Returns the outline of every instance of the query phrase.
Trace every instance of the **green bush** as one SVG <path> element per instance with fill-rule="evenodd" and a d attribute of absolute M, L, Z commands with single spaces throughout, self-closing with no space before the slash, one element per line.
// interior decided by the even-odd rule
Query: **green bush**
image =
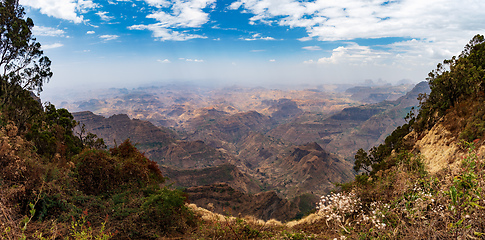
<path fill-rule="evenodd" d="M 420 132 L 426 129 L 430 129 L 446 112 L 449 109 L 454 106 L 460 101 L 467 99 L 483 98 L 485 94 L 485 39 L 483 35 L 476 35 L 466 46 L 460 55 L 449 60 L 444 60 L 442 64 L 438 64 L 437 69 L 429 73 L 427 79 L 432 92 L 428 95 L 422 95 L 420 98 L 420 110 L 416 120 L 415 129 Z"/>

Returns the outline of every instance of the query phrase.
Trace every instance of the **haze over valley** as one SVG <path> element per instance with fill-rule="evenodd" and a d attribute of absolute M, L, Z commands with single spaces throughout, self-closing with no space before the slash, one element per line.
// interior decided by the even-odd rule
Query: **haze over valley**
<path fill-rule="evenodd" d="M 86 131 L 94 133 L 105 140 L 108 147 L 113 147 L 128 138 L 152 160 L 159 163 L 163 172 L 175 186 L 184 187 L 195 196 L 199 196 L 197 192 L 204 191 L 203 197 L 193 197 L 192 201 L 203 204 L 213 201 L 219 203 L 218 211 L 222 213 L 224 204 L 243 214 L 252 213 L 250 208 L 240 208 L 230 198 L 215 200 L 210 188 L 198 188 L 202 186 L 215 186 L 224 182 L 230 190 L 251 196 L 255 194 L 264 200 L 263 192 L 274 191 L 278 200 L 273 197 L 265 200 L 272 206 L 280 201 L 299 202 L 302 197 L 313 202 L 320 196 L 327 194 L 335 188 L 334 184 L 350 181 L 356 173 L 352 170 L 354 155 L 359 148 L 367 149 L 379 144 L 397 127 L 405 123 L 404 118 L 411 108 L 418 106 L 418 94 L 430 93 L 426 83 L 393 85 L 389 84 L 371 84 L 365 85 L 323 85 L 295 90 L 285 90 L 236 86 L 217 88 L 172 85 L 156 87 L 143 87 L 132 89 L 108 89 L 91 92 L 58 104 L 72 112 L 75 119 Z M 306 209 L 293 208 L 256 216 L 264 219 L 294 217 Z"/>
<path fill-rule="evenodd" d="M 485 1 L 469 0 L 371 0 L 49 0 L 0 0 L 0 239 L 127 239 L 285 239 L 479 239 L 485 236 L 485 39 L 480 33 L 485 32 Z"/>

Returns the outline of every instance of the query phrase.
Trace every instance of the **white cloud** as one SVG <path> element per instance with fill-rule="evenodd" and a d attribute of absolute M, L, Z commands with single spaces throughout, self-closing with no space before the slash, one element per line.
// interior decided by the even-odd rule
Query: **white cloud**
<path fill-rule="evenodd" d="M 316 40 L 325 41 L 350 40 L 359 39 L 401 38 L 403 42 L 384 46 L 391 56 L 384 57 L 381 53 L 385 50 L 377 51 L 369 48 L 367 52 L 362 48 L 358 54 L 353 46 L 344 46 L 339 49 L 335 49 L 331 57 L 323 58 L 319 62 L 342 62 L 344 58 L 355 59 L 372 59 L 376 57 L 375 53 L 388 61 L 388 64 L 396 64 L 399 58 L 409 57 L 417 61 L 413 64 L 423 64 L 433 61 L 439 62 L 444 58 L 448 58 L 457 54 L 468 41 L 472 37 L 476 34 L 485 32 L 485 15 L 483 11 L 485 7 L 485 1 L 471 0 L 458 1 L 454 0 L 429 0 L 425 1 L 415 0 L 390 1 L 386 0 L 343 0 L 339 1 L 321 0 L 238 0 L 230 5 L 230 9 L 252 14 L 249 20 L 250 24 L 276 25 L 294 28 L 302 28 L 306 30 L 307 35 L 297 40 L 304 41 Z M 417 39 L 409 42 L 405 39 Z"/>
<path fill-rule="evenodd" d="M 398 42 L 383 46 L 379 46 L 386 50 L 375 49 L 369 46 L 361 46 L 355 43 L 349 43 L 345 46 L 340 46 L 332 50 L 332 54 L 327 57 L 323 57 L 317 60 L 308 60 L 302 63 L 309 64 L 337 65 L 382 66 L 390 66 L 402 69 L 410 69 L 417 66 L 434 67 L 435 64 L 451 56 L 460 54 L 458 52 L 452 52 L 448 49 L 454 48 L 454 44 L 451 43 L 444 46 L 438 46 L 434 43 L 429 41 L 412 39 L 404 42 Z"/>
<path fill-rule="evenodd" d="M 148 15 L 147 18 L 151 18 L 155 19 L 161 23 L 165 27 L 182 27 L 197 28 L 208 22 L 209 18 L 207 13 L 202 10 L 208 7 L 216 1 L 214 0 L 199 0 L 183 1 L 177 0 L 171 7 L 171 13 L 161 10 Z"/>
<path fill-rule="evenodd" d="M 323 50 L 318 46 L 304 46 L 306 47 L 302 47 L 302 49 L 310 51 L 318 51 Z"/>
<path fill-rule="evenodd" d="M 128 29 L 133 30 L 148 30 L 152 31 L 152 36 L 156 38 L 161 41 L 184 41 L 197 38 L 207 38 L 207 37 L 195 34 L 190 34 L 183 32 L 176 31 L 164 27 L 159 24 L 153 24 L 149 25 L 136 25 L 128 27 Z"/>
<path fill-rule="evenodd" d="M 185 59 L 186 62 L 195 62 L 200 63 L 204 62 L 204 60 L 198 59 Z"/>
<path fill-rule="evenodd" d="M 102 35 L 98 38 L 100 38 L 106 41 L 115 40 L 119 38 L 119 36 L 117 35 Z"/>
<path fill-rule="evenodd" d="M 371 64 L 378 64 L 382 62 L 386 62 L 391 57 L 391 53 L 384 51 L 373 50 L 368 46 L 361 46 L 355 43 L 350 43 L 346 46 L 341 46 L 333 49 L 331 56 L 318 59 L 318 61 L 309 60 L 303 63 L 310 63 L 333 64 L 342 64 L 340 63 L 349 64 L 356 64 L 360 65 Z"/>
<path fill-rule="evenodd" d="M 253 34 L 251 38 L 239 38 L 242 40 L 249 41 L 264 40 L 269 41 L 276 40 L 275 38 L 271 37 L 261 37 L 261 34 L 257 33 L 258 34 Z"/>
<path fill-rule="evenodd" d="M 269 62 L 276 62 L 276 60 L 274 59 L 270 59 Z"/>
<path fill-rule="evenodd" d="M 156 60 L 161 63 L 171 63 L 171 61 L 167 59 L 162 60 L 160 59 Z"/>
<path fill-rule="evenodd" d="M 53 44 L 46 44 L 41 46 L 42 49 L 44 50 L 57 48 L 65 46 L 61 43 L 55 43 Z"/>
<path fill-rule="evenodd" d="M 113 19 L 115 18 L 112 16 L 108 16 L 107 14 L 109 13 L 104 11 L 102 12 L 100 11 L 95 14 L 97 15 L 104 21 L 109 21 Z"/>
<path fill-rule="evenodd" d="M 30 7 L 35 9 L 39 9 L 41 13 L 49 16 L 66 20 L 72 21 L 76 23 L 80 23 L 84 20 L 82 14 L 86 13 L 88 10 L 97 8 L 99 6 L 90 0 L 20 0 L 20 4 L 24 6 Z"/>
<path fill-rule="evenodd" d="M 146 3 L 152 6 L 159 7 L 159 8 L 164 7 L 170 6 L 170 2 L 166 0 L 144 0 Z"/>
<path fill-rule="evenodd" d="M 37 36 L 46 36 L 59 37 L 63 37 L 65 33 L 63 30 L 57 29 L 51 27 L 35 26 L 34 26 L 32 30 L 34 35 Z"/>
<path fill-rule="evenodd" d="M 448 0 L 433 0 L 421 1 L 417 0 L 395 1 L 380 0 L 366 1 L 359 0 L 329 1 L 320 0 L 312 1 L 282 0 L 238 0 L 230 5 L 230 9 L 241 9 L 254 15 L 250 19 L 250 23 L 276 23 L 282 26 L 307 28 L 308 37 L 326 41 L 341 40 L 347 40 L 359 38 L 403 37 L 426 38 L 433 38 L 452 33 L 457 34 L 461 32 L 469 36 L 469 31 L 484 30 L 485 15 L 480 11 L 485 8 L 485 1 L 467 0 L 462 1 Z"/>
<path fill-rule="evenodd" d="M 194 28 L 199 28 L 209 21 L 209 14 L 204 11 L 203 9 L 214 6 L 216 0 L 176 0 L 171 3 L 163 0 L 144 0 L 150 5 L 164 8 L 165 9 L 160 9 L 148 15 L 147 18 L 155 19 L 158 23 L 146 25 L 134 25 L 127 28 L 131 30 L 150 30 L 153 32 L 152 36 L 162 41 L 172 40 L 173 41 L 183 41 L 196 38 L 207 38 L 207 37 L 195 34 L 188 33 L 189 30 Z M 178 31 L 179 28 L 188 29 L 187 31 Z"/>
<path fill-rule="evenodd" d="M 86 34 L 95 34 L 95 31 L 87 31 Z"/>

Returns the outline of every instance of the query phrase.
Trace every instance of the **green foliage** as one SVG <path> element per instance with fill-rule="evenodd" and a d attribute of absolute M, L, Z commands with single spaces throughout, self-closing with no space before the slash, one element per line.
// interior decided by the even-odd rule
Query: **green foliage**
<path fill-rule="evenodd" d="M 400 152 L 397 157 L 397 163 L 401 169 L 402 169 L 408 172 L 416 174 L 421 177 L 423 177 L 427 175 L 427 173 L 425 169 L 425 165 L 420 155 L 415 155 L 411 153 L 404 151 L 405 152 Z"/>
<path fill-rule="evenodd" d="M 462 172 L 453 178 L 453 184 L 448 192 L 449 195 L 452 201 L 451 209 L 455 210 L 459 206 L 479 207 L 484 208 L 479 205 L 482 190 L 479 185 L 479 181 L 477 173 L 478 169 L 479 171 L 477 164 L 479 163 L 474 144 L 464 141 L 463 146 L 468 150 L 468 154 L 462 161 Z"/>
<path fill-rule="evenodd" d="M 118 175 L 116 171 L 118 168 L 116 160 L 105 151 L 86 149 L 74 158 L 73 160 L 76 165 L 75 172 L 77 177 L 79 189 L 83 191 L 86 194 L 95 194 L 95 195 L 109 191 L 118 186 L 117 175 Z"/>
<path fill-rule="evenodd" d="M 43 112 L 41 104 L 32 97 L 30 92 L 24 90 L 19 86 L 13 86 L 10 88 L 15 88 L 17 92 L 15 95 L 3 96 L 0 93 L 0 108 L 2 111 L 3 115 L 2 117 L 4 122 L 12 121 L 18 127 L 21 132 L 27 130 L 29 125 L 33 122 L 39 120 L 39 117 Z M 9 103 L 1 104 L 2 101 L 10 101 Z M 6 100 L 7 97 L 10 100 Z M 0 82 L 1 85 L 1 79 Z"/>
<path fill-rule="evenodd" d="M 83 146 L 81 140 L 77 137 L 73 135 L 73 129 L 77 124 L 72 115 L 65 109 L 56 109 L 54 105 L 48 103 L 45 108 L 45 112 L 41 111 L 36 114 L 36 118 L 32 119 L 28 124 L 29 128 L 25 134 L 26 139 L 33 142 L 37 153 L 49 159 L 53 158 L 57 153 L 61 158 L 68 159 L 81 151 Z M 31 106 L 37 108 L 39 106 Z"/>
<path fill-rule="evenodd" d="M 358 150 L 355 156 L 355 160 L 353 169 L 357 172 L 363 170 L 372 175 L 376 173 L 380 170 L 385 170 L 395 165 L 395 161 L 387 158 L 391 155 L 393 150 L 398 151 L 403 150 L 408 148 L 403 140 L 404 136 L 405 136 L 411 132 L 413 123 L 412 121 L 400 127 L 398 127 L 385 139 L 384 143 L 376 147 L 371 148 L 368 155 L 365 150 L 361 149 Z"/>
<path fill-rule="evenodd" d="M 284 239 L 291 240 L 310 240 L 315 239 L 314 235 L 313 234 L 311 235 L 306 234 L 303 232 L 292 232 L 294 233 L 284 231 L 283 233 L 284 235 Z"/>
<path fill-rule="evenodd" d="M 471 99 L 482 98 L 485 96 L 485 39 L 483 35 L 476 35 L 465 47 L 463 51 L 460 55 L 449 60 L 444 60 L 442 64 L 438 64 L 437 69 L 429 73 L 427 79 L 432 92 L 428 95 L 422 95 L 420 98 L 420 111 L 416 119 L 415 129 L 421 131 L 431 128 L 436 122 L 439 119 L 445 114 L 447 110 L 454 106 L 460 101 L 471 98 Z"/>
<path fill-rule="evenodd" d="M 193 219 L 193 217 L 185 205 L 186 198 L 182 192 L 178 190 L 173 190 L 166 188 L 158 189 L 145 198 L 141 208 L 143 213 L 140 217 L 148 223 L 152 223 L 152 229 L 162 233 L 173 231 L 172 227 L 179 228 L 184 226 L 184 220 L 189 219 Z M 175 230 L 183 232 L 184 229 L 177 229 Z"/>
<path fill-rule="evenodd" d="M 32 35 L 33 22 L 31 18 L 24 19 L 24 9 L 19 5 L 18 0 L 2 0 L 0 3 L 0 62 L 0 66 L 3 72 L 0 76 L 0 96 L 1 98 L 0 105 L 4 106 L 14 102 L 16 96 L 24 90 L 33 91 L 42 91 L 43 84 L 49 80 L 52 75 L 50 68 L 51 62 L 47 57 L 43 56 L 43 52 L 40 45 Z"/>
<path fill-rule="evenodd" d="M 73 218 L 71 224 L 70 232 L 70 236 L 75 240 L 107 240 L 112 238 L 114 234 L 109 232 L 105 232 L 105 227 L 107 220 L 101 223 L 101 227 L 98 233 L 92 228 L 91 223 L 87 219 L 87 211 L 83 211 L 81 218 L 77 220 Z"/>
<path fill-rule="evenodd" d="M 456 114 L 467 119 L 461 127 L 464 130 L 459 134 L 459 138 L 466 141 L 471 142 L 477 139 L 482 138 L 485 134 L 485 106 L 479 102 L 478 103 L 470 103 L 470 101 L 466 101 L 456 106 L 458 113 Z"/>

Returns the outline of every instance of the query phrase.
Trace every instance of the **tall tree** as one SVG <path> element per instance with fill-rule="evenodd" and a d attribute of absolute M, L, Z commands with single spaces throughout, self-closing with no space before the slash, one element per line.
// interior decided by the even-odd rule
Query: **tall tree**
<path fill-rule="evenodd" d="M 0 0 L 0 89 L 1 105 L 9 104 L 15 101 L 16 95 L 20 94 L 24 90 L 41 92 L 44 83 L 48 82 L 52 75 L 50 67 L 51 63 L 48 57 L 44 56 L 40 45 L 32 35 L 32 30 L 34 24 L 31 18 L 24 18 L 25 13 L 23 7 L 19 5 L 18 0 Z"/>

